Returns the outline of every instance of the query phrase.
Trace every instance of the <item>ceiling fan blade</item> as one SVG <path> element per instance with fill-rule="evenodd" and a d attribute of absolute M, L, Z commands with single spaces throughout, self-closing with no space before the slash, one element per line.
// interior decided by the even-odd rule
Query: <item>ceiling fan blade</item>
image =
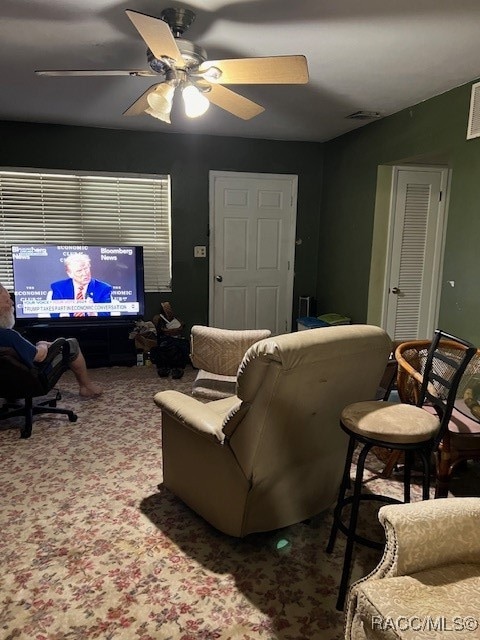
<path fill-rule="evenodd" d="M 248 120 L 263 112 L 265 108 L 239 94 L 228 89 L 220 85 L 211 84 L 211 90 L 204 94 L 209 100 L 212 103 L 240 118 Z"/>
<path fill-rule="evenodd" d="M 41 76 L 126 76 L 139 76 L 144 77 L 151 76 L 155 76 L 159 75 L 152 70 L 36 70 L 35 73 Z"/>
<path fill-rule="evenodd" d="M 165 57 L 172 58 L 179 66 L 184 66 L 185 62 L 182 56 L 168 25 L 165 21 L 134 11 L 126 10 L 126 14 L 132 22 L 147 45 L 157 59 Z"/>
<path fill-rule="evenodd" d="M 308 82 L 308 69 L 306 57 L 302 55 L 282 56 L 255 58 L 212 60 L 208 60 L 201 64 L 199 71 L 204 72 L 213 67 L 217 68 L 222 72 L 220 77 L 216 82 L 223 84 L 304 84 Z"/>
<path fill-rule="evenodd" d="M 135 100 L 122 115 L 127 116 L 135 116 L 140 115 L 145 112 L 146 109 L 149 108 L 149 104 L 147 100 L 148 95 L 156 90 L 162 83 L 157 83 L 148 88 L 140 97 Z"/>

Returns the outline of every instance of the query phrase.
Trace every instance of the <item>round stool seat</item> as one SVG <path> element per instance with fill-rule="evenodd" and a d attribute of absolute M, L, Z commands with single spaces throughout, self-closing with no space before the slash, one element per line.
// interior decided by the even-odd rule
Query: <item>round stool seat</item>
<path fill-rule="evenodd" d="M 440 426 L 440 421 L 436 414 L 432 414 L 421 408 L 408 404 L 380 401 L 365 401 L 348 405 L 341 414 L 341 422 L 348 430 L 357 435 L 391 444 L 413 444 L 430 440 L 437 432 Z"/>

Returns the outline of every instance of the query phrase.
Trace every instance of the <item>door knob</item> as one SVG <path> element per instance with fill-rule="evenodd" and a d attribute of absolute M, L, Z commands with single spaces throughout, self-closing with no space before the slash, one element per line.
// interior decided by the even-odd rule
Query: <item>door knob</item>
<path fill-rule="evenodd" d="M 215 278 L 217 282 L 221 282 L 223 281 L 223 277 L 221 275 L 217 275 Z"/>
<path fill-rule="evenodd" d="M 400 293 L 400 289 L 397 287 L 393 287 L 391 291 L 393 294 L 398 295 Z"/>

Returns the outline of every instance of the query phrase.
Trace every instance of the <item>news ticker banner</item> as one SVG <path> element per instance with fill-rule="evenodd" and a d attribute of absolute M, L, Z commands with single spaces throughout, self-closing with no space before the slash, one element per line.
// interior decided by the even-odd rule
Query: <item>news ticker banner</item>
<path fill-rule="evenodd" d="M 26 314 L 44 314 L 81 312 L 86 313 L 139 313 L 139 302 L 124 302 L 96 303 L 87 300 L 83 301 L 69 300 L 59 300 L 57 301 L 23 301 L 23 312 Z"/>

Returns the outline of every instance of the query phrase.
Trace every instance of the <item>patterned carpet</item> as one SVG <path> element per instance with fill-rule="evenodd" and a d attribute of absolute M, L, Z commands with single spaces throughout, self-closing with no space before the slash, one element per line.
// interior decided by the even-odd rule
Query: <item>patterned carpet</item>
<path fill-rule="evenodd" d="M 60 416 L 36 417 L 31 439 L 19 440 L 18 418 L 0 422 L 0 478 L 2 490 L 1 528 L 0 635 L 3 640 L 217 640 L 337 640 L 343 637 L 343 615 L 334 609 L 344 546 L 340 535 L 333 555 L 324 553 L 331 523 L 331 510 L 309 521 L 273 533 L 253 535 L 244 540 L 232 539 L 216 531 L 162 487 L 160 412 L 152 402 L 155 391 L 172 387 L 188 393 L 195 373 L 188 368 L 182 380 L 159 379 L 154 367 L 92 369 L 92 377 L 106 387 L 105 396 L 95 400 L 80 400 L 72 375 L 61 378 L 62 404 L 77 411 L 79 418 L 75 424 Z M 362 576 L 377 564 L 379 553 L 357 547 L 353 578 Z M 401 488 L 398 477 L 388 481 L 377 478 L 373 461 L 370 485 L 397 496 Z M 476 467 L 469 485 L 467 490 L 473 494 L 480 486 Z M 376 517 L 363 515 L 364 527 L 369 530 Z"/>

